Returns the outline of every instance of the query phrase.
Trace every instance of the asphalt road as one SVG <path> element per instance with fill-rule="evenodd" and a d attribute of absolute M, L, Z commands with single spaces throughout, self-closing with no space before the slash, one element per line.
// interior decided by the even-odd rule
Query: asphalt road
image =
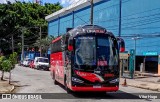
<path fill-rule="evenodd" d="M 103 102 L 109 101 L 108 102 L 112 101 L 126 102 L 130 101 L 131 102 L 136 102 L 138 101 L 143 102 L 147 101 L 160 102 L 160 100 L 158 99 L 138 99 L 140 95 L 154 95 L 151 93 L 157 93 L 154 91 L 152 91 L 138 88 L 130 87 L 129 86 L 125 87 L 120 86 L 120 90 L 117 92 L 110 92 L 105 94 L 95 93 L 77 93 L 67 94 L 63 86 L 59 85 L 54 85 L 49 71 L 37 70 L 26 67 L 16 66 L 16 67 L 12 72 L 12 83 L 15 84 L 16 84 L 16 91 L 15 89 L 14 93 L 24 94 L 22 93 L 33 94 L 31 93 L 37 94 L 41 93 L 42 98 L 48 98 L 44 101 L 49 102 L 53 102 L 53 100 L 57 102 L 80 102 L 93 102 L 91 101 L 100 102 L 98 101 Z M 42 102 L 45 100 L 33 100 L 38 102 Z M 0 100 L 1 101 L 6 102 L 11 101 L 9 100 Z M 17 102 L 22 101 L 22 100 L 12 100 L 13 101 Z M 23 102 L 28 101 L 33 102 L 30 100 L 23 100 L 23 101 Z"/>

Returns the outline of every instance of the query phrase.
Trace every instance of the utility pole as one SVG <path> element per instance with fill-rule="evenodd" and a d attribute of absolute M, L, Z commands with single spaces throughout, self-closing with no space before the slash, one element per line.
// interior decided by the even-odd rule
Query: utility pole
<path fill-rule="evenodd" d="M 134 73 L 133 78 L 135 78 L 135 74 L 136 66 L 136 42 L 137 38 L 134 38 L 135 42 L 135 49 L 134 47 L 135 51 L 134 62 Z"/>
<path fill-rule="evenodd" d="M 136 51 L 137 53 L 137 47 L 136 49 L 137 45 L 137 40 L 139 39 L 143 39 L 140 37 L 135 37 L 131 39 L 135 40 L 134 41 L 134 46 L 135 44 L 134 48 L 135 46 L 134 50 L 135 48 L 134 61 L 134 71 L 133 75 L 134 73 L 133 77 L 135 77 L 136 64 L 136 53 L 137 55 Z"/>
<path fill-rule="evenodd" d="M 60 18 L 58 14 L 58 37 L 60 34 Z"/>
<path fill-rule="evenodd" d="M 90 0 L 91 5 L 91 9 L 90 22 L 92 26 L 93 24 L 93 8 L 94 4 L 93 6 L 93 0 Z"/>
<path fill-rule="evenodd" d="M 14 39 L 12 34 L 12 54 L 14 51 Z"/>
<path fill-rule="evenodd" d="M 40 58 L 42 55 L 42 50 L 41 43 L 42 37 L 41 26 L 40 27 L 40 33 L 39 31 L 40 37 Z"/>
<path fill-rule="evenodd" d="M 135 50 L 134 63 L 134 77 L 135 79 L 135 75 L 136 65 L 136 42 L 137 38 L 135 38 Z"/>
<path fill-rule="evenodd" d="M 12 55 L 14 52 L 14 37 L 13 39 L 14 34 L 13 33 L 11 37 L 12 43 Z M 9 72 L 9 83 L 11 83 L 11 69 Z"/>
<path fill-rule="evenodd" d="M 119 0 L 119 35 L 118 35 L 120 38 L 121 34 L 121 17 L 122 5 L 122 0 Z"/>
<path fill-rule="evenodd" d="M 22 60 L 24 60 L 24 28 L 22 28 Z"/>

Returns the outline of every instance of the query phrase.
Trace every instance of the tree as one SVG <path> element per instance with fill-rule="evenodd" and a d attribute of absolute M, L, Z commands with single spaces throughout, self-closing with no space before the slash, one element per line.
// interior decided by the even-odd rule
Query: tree
<path fill-rule="evenodd" d="M 11 72 L 9 71 L 13 68 L 12 67 L 11 61 L 6 59 L 6 60 L 3 61 L 1 65 L 2 65 L 3 71 L 7 72 Z M 10 85 L 10 81 L 9 79 L 9 83 Z"/>
<path fill-rule="evenodd" d="M 11 55 L 10 53 L 9 60 L 11 63 L 11 68 L 9 70 L 9 83 L 10 85 L 11 75 L 11 70 L 15 68 L 15 64 L 17 64 L 17 57 L 18 57 L 16 52 L 13 52 Z"/>
<path fill-rule="evenodd" d="M 3 68 L 2 63 L 5 59 L 5 56 L 0 56 L 0 69 L 2 73 L 1 79 L 2 81 L 4 76 L 4 72 Z"/>
<path fill-rule="evenodd" d="M 10 85 L 11 75 L 11 70 L 15 68 L 15 64 L 17 63 L 17 53 L 15 52 L 12 53 L 14 54 L 10 54 L 9 59 L 6 59 L 5 56 L 0 56 L 0 69 L 2 72 L 1 80 L 3 80 L 4 72 L 9 72 L 9 83 Z"/>
<path fill-rule="evenodd" d="M 0 32 L 1 30 L 0 39 L 0 47 L 1 47 L 5 50 L 11 50 L 11 35 L 14 35 L 14 39 L 16 39 L 15 45 L 22 41 L 21 40 L 22 28 L 20 27 L 24 27 L 26 28 L 25 32 L 23 32 L 25 37 L 25 41 L 24 41 L 26 45 L 31 45 L 39 38 L 38 33 L 39 33 L 39 29 L 38 29 L 41 25 L 42 29 L 42 32 L 47 32 L 47 21 L 44 19 L 45 17 L 46 16 L 61 9 L 63 7 L 58 3 L 53 4 L 47 3 L 43 6 L 35 3 L 15 2 L 17 3 L 9 4 L 0 4 L 0 15 L 1 13 L 0 20 Z M 47 36 L 47 33 L 42 37 L 42 38 Z M 17 47 L 19 46 L 15 46 L 15 49 L 19 48 Z"/>
<path fill-rule="evenodd" d="M 17 56 L 18 56 L 16 52 L 12 52 L 14 53 L 10 54 L 9 59 L 11 61 L 12 67 L 13 69 L 15 66 L 16 63 L 17 65 Z"/>
<path fill-rule="evenodd" d="M 36 43 L 34 43 L 34 46 L 40 47 L 41 45 L 42 49 L 42 56 L 44 53 L 46 57 L 47 56 L 47 52 L 50 47 L 50 45 L 52 41 L 54 38 L 53 36 L 47 36 L 47 37 L 40 40 L 41 39 L 36 40 Z"/>
<path fill-rule="evenodd" d="M 12 65 L 10 60 L 7 59 L 3 61 L 1 65 L 2 65 L 2 67 L 5 72 L 9 72 L 12 68 Z"/>

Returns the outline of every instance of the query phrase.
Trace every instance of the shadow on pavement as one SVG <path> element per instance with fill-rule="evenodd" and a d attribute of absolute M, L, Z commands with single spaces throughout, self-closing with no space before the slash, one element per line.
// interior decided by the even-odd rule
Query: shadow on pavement
<path fill-rule="evenodd" d="M 84 98 L 88 99 L 86 98 L 93 99 L 139 99 L 139 97 L 130 93 L 128 93 L 121 91 L 117 91 L 119 92 L 108 92 L 106 93 L 102 92 L 104 93 L 96 92 L 84 92 L 72 93 L 72 95 L 76 98 Z"/>
<path fill-rule="evenodd" d="M 66 93 L 66 96 L 64 92 L 64 99 L 65 97 L 72 98 L 76 98 L 91 99 L 140 99 L 139 96 L 135 95 L 131 93 L 127 93 L 119 90 L 120 91 L 114 92 L 72 92 L 69 94 Z M 59 86 L 65 90 L 65 87 L 63 85 L 59 84 Z"/>
<path fill-rule="evenodd" d="M 32 85 L 15 85 L 15 87 L 25 87 L 30 86 Z"/>

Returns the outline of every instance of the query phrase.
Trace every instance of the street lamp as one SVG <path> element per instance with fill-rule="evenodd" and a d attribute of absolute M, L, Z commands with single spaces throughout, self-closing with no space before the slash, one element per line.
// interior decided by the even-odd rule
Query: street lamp
<path fill-rule="evenodd" d="M 132 38 L 135 42 L 135 46 L 134 45 L 135 49 L 134 47 L 135 51 L 134 60 L 134 75 L 135 75 L 136 63 L 136 43 L 138 42 L 136 42 L 138 39 L 142 39 L 142 37 L 134 37 Z"/>

